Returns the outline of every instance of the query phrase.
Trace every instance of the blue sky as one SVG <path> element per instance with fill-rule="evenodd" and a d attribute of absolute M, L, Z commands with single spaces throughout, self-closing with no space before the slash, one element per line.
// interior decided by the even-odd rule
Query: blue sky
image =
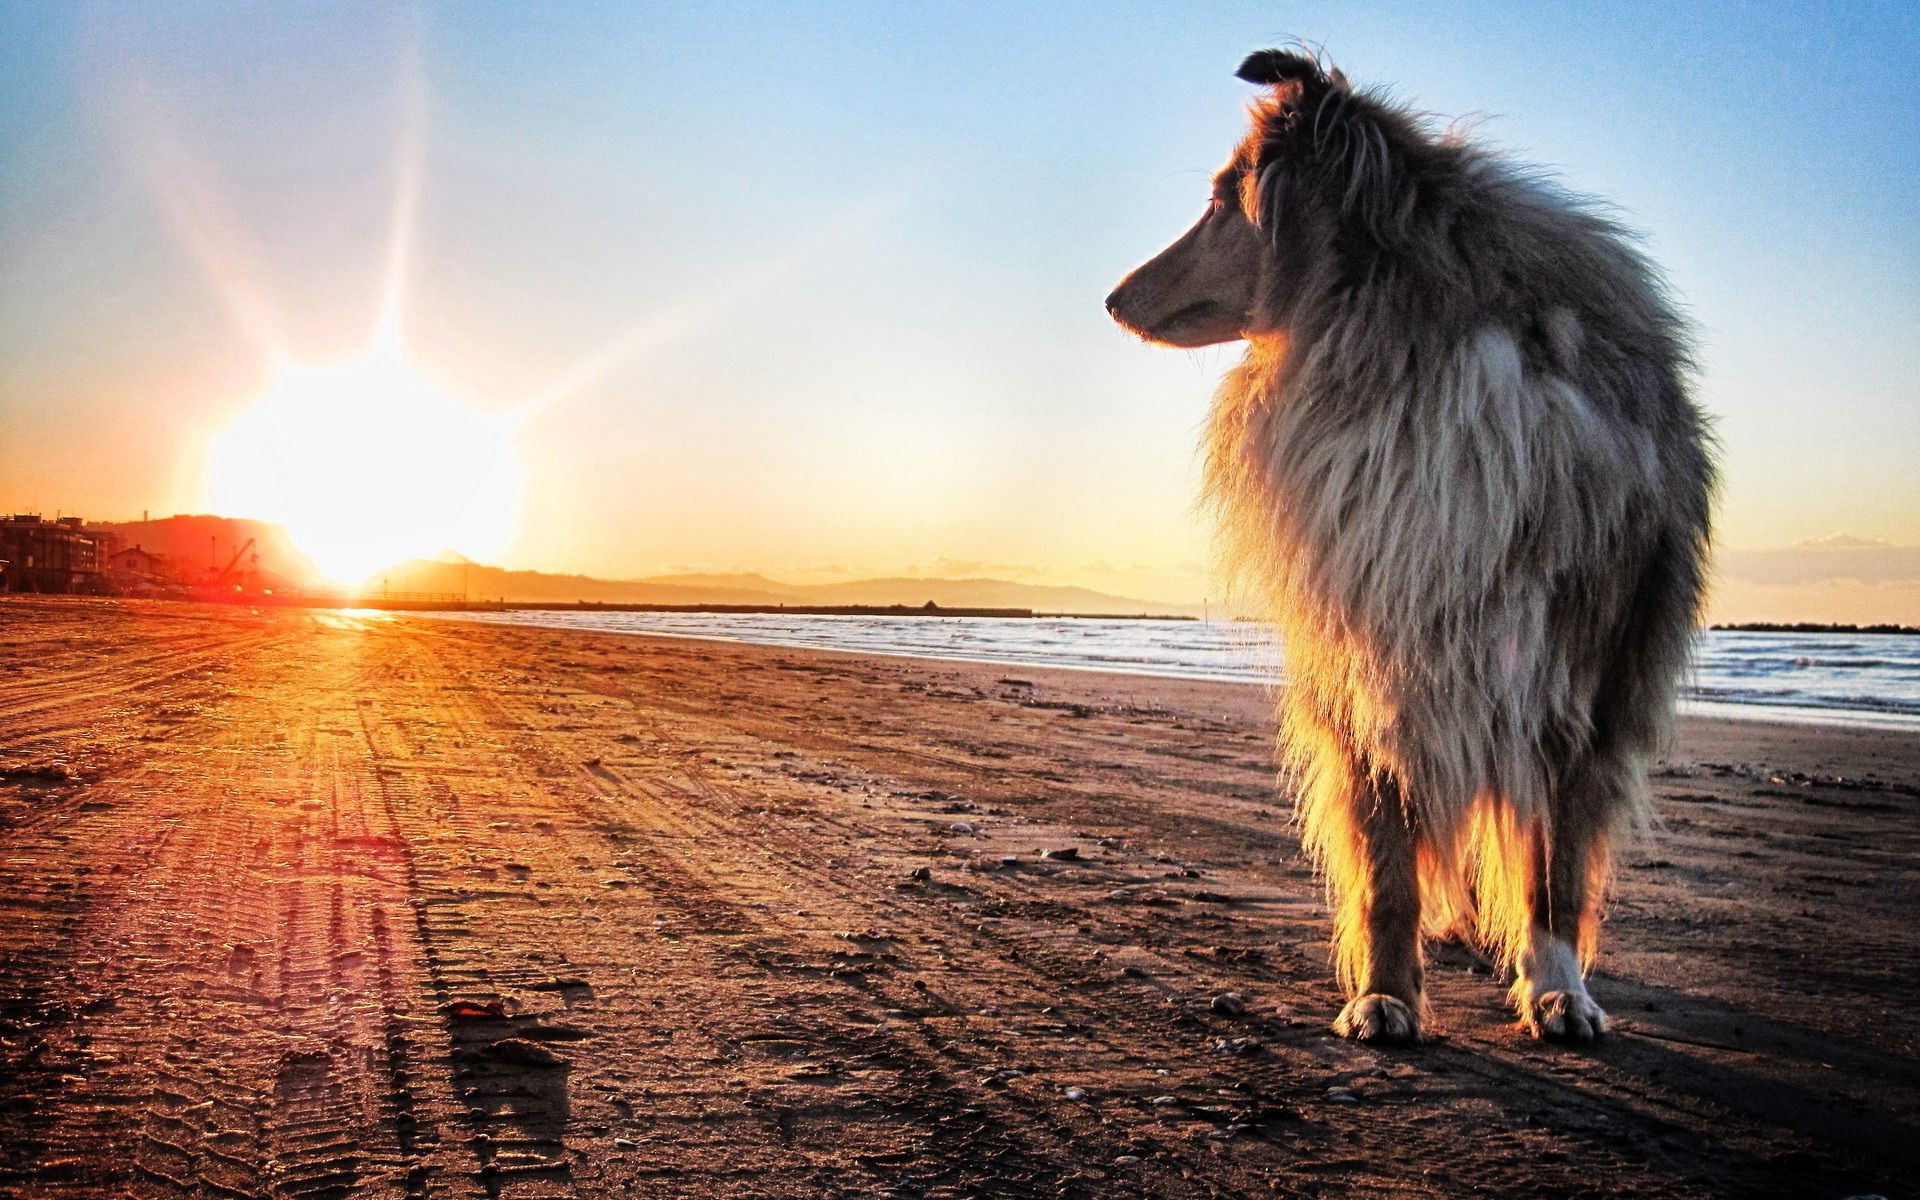
<path fill-rule="evenodd" d="M 1920 180 L 1919 5 L 843 5 L 76 5 L 0 5 L 0 504 L 112 515 L 193 507 L 204 495 L 205 440 L 263 387 L 268 366 L 221 299 L 240 276 L 293 354 L 349 354 L 375 318 L 407 78 L 419 80 L 421 185 L 406 294 L 406 339 L 421 361 L 483 408 L 512 409 L 642 321 L 683 318 L 530 420 L 521 434 L 528 476 L 512 564 L 620 575 L 692 566 L 792 574 L 976 568 L 1179 599 L 1204 593 L 1205 526 L 1192 511 L 1195 436 L 1215 379 L 1236 352 L 1171 353 L 1130 343 L 1099 305 L 1116 278 L 1185 228 L 1240 128 L 1246 88 L 1230 75 L 1245 51 L 1296 36 L 1319 43 L 1350 74 L 1440 115 L 1478 117 L 1478 134 L 1615 203 L 1664 265 L 1702 327 L 1701 399 L 1716 415 L 1726 451 L 1722 540 L 1739 551 L 1835 534 L 1920 545 L 1920 223 L 1911 218 Z M 155 175 L 190 177 L 207 241 L 187 248 Z"/>

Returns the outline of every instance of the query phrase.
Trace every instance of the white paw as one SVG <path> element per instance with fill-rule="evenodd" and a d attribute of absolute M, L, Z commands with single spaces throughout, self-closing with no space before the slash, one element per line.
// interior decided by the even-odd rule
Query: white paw
<path fill-rule="evenodd" d="M 1408 1044 L 1418 1041 L 1420 1034 L 1420 1021 L 1415 1008 L 1397 997 L 1383 993 L 1370 993 L 1350 1000 L 1336 1019 L 1332 1028 L 1339 1035 L 1365 1041 Z"/>
<path fill-rule="evenodd" d="M 1607 1031 L 1607 1015 L 1588 995 L 1575 948 L 1565 940 L 1543 934 L 1518 958 L 1518 978 L 1511 994 L 1523 1024 L 1536 1038 L 1585 1044 L 1593 1042 Z"/>
<path fill-rule="evenodd" d="M 1531 1033 L 1538 1038 L 1584 1044 L 1594 1042 L 1606 1033 L 1608 1022 L 1607 1014 L 1583 991 L 1547 991 L 1523 1006 L 1522 1019 Z"/>

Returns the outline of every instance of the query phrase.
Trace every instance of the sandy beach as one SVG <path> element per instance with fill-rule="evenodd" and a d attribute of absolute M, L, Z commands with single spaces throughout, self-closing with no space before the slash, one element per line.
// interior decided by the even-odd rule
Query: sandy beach
<path fill-rule="evenodd" d="M 1406 1051 L 1337 1040 L 1324 904 L 1273 778 L 1271 699 L 1256 687 L 336 613 L 51 599 L 0 600 L 0 1195 L 744 1196 L 1902 1196 L 1920 1176 L 1920 745 L 1900 734 L 1743 721 L 1689 721 L 1655 777 L 1662 836 L 1625 850 L 1594 991 L 1617 1025 L 1598 1050 L 1540 1046 L 1519 1033 L 1486 966 L 1458 947 L 1434 952 L 1434 1042 Z"/>

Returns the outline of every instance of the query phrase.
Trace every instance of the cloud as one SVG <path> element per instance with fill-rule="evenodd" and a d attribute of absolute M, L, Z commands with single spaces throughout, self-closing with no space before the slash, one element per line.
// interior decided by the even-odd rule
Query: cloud
<path fill-rule="evenodd" d="M 937 578 L 985 577 L 1005 577 L 1032 578 L 1045 573 L 1029 565 L 974 559 L 955 558 L 942 556 L 934 560 L 933 565 L 923 571 L 916 563 L 907 569 L 908 575 L 924 575 Z"/>
<path fill-rule="evenodd" d="M 1850 548 L 1896 548 L 1894 544 L 1879 539 L 1865 538 L 1839 532 L 1819 538 L 1806 539 L 1796 544 L 1796 548 L 1807 549 Z"/>
<path fill-rule="evenodd" d="M 1793 584 L 1835 581 L 1873 584 L 1920 581 L 1920 546 L 1902 546 L 1840 533 L 1787 548 L 1767 550 L 1722 550 L 1716 557 L 1716 566 L 1722 578 L 1765 584 Z"/>
<path fill-rule="evenodd" d="M 1139 561 L 1117 562 L 1102 559 L 1082 562 L 1074 565 L 1073 570 L 1088 575 L 1132 577 L 1174 574 L 1199 574 L 1201 569 L 1198 563 L 1180 562 L 1172 565 Z"/>

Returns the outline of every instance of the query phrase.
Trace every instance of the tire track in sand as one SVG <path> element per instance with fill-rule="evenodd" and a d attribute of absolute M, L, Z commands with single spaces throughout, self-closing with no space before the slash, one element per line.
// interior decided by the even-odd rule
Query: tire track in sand
<path fill-rule="evenodd" d="M 10 1104 L 6 1124 L 30 1131 L 31 1148 L 0 1177 L 42 1191 L 72 1190 L 243 1196 L 341 1196 L 367 1187 L 424 1194 L 437 1147 L 412 1129 L 434 1091 L 431 1061 L 407 1035 L 417 965 L 406 926 L 390 916 L 409 907 L 404 843 L 365 795 L 369 771 L 353 727 L 354 635 L 321 633 L 292 643 L 249 639 L 236 660 L 232 698 L 205 716 L 205 738 L 157 748 L 140 769 L 87 790 L 89 814 L 71 831 L 31 830 L 9 850 L 52 876 L 73 841 L 90 847 L 96 876 L 108 876 L 61 930 L 75 969 L 41 974 L 37 996 L 23 997 L 42 1021 L 23 1100 Z M 318 675 L 319 710 L 287 712 L 269 699 L 292 678 L 309 689 Z M 85 1159 L 62 1153 L 69 1148 L 93 1147 Z M 33 977 L 9 963 L 8 979 Z"/>

